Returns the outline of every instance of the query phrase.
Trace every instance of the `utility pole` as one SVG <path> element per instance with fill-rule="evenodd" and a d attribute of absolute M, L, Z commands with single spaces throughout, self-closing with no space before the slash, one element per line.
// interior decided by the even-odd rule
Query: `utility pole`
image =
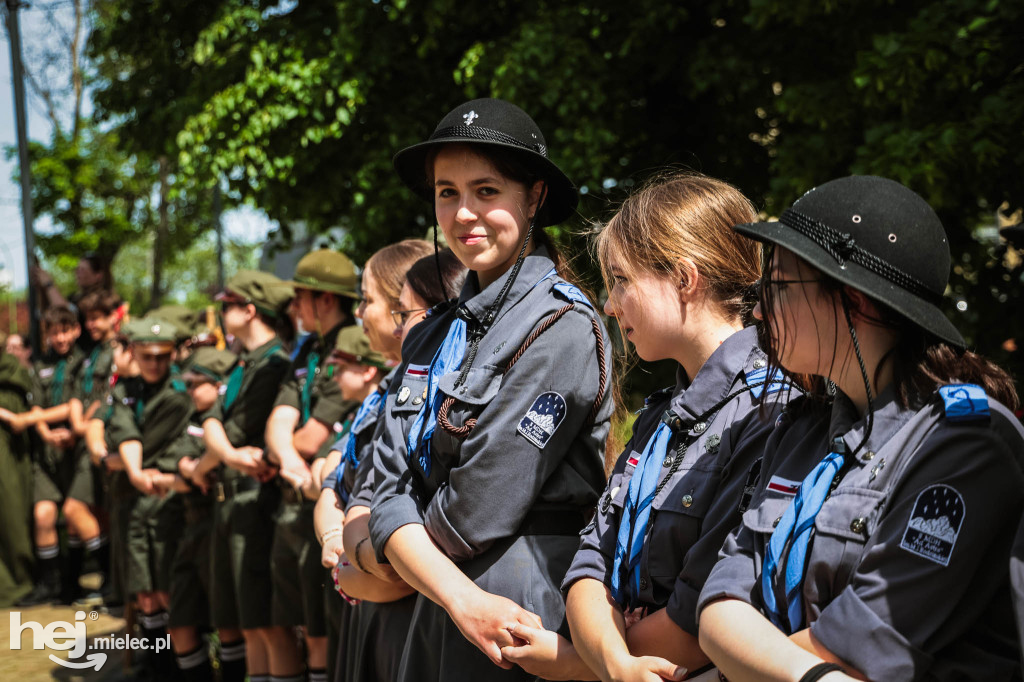
<path fill-rule="evenodd" d="M 28 152 L 27 125 L 23 71 L 21 55 L 20 35 L 17 11 L 24 4 L 18 0 L 5 0 L 6 11 L 5 15 L 10 44 L 16 125 L 19 154 L 19 170 L 22 198 L 22 207 L 24 238 L 26 255 L 27 297 L 30 319 L 30 342 L 35 356 L 40 357 L 39 311 L 36 305 L 35 288 L 32 277 L 32 269 L 34 265 L 35 243 L 33 227 L 34 220 L 31 196 L 31 170 Z"/>

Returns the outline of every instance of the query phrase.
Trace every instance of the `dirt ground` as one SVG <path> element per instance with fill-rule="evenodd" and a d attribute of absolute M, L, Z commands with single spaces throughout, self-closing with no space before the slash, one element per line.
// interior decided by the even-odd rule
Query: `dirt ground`
<path fill-rule="evenodd" d="M 76 610 L 69 606 L 40 606 L 23 609 L 3 609 L 0 613 L 0 680 L 7 682 L 40 682 L 50 680 L 59 680 L 69 682 L 109 682 L 133 679 L 125 673 L 124 664 L 125 659 L 123 651 L 107 651 L 107 659 L 98 671 L 92 668 L 81 670 L 60 666 L 49 659 L 50 653 L 67 661 L 67 651 L 39 650 L 33 649 L 33 632 L 29 629 L 22 629 L 21 650 L 11 650 L 11 611 L 20 611 L 22 626 L 31 621 L 40 623 L 43 627 L 55 621 L 75 622 Z M 93 611 L 85 611 L 86 631 L 91 645 L 94 636 L 123 635 L 125 620 Z"/>

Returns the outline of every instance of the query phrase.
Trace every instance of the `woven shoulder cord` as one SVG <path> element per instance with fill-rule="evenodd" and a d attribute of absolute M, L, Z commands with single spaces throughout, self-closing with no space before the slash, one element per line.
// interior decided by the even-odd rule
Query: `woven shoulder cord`
<path fill-rule="evenodd" d="M 463 138 L 470 140 L 488 141 L 511 145 L 539 153 L 547 158 L 547 148 L 541 144 L 528 145 L 516 138 L 492 129 L 476 126 L 459 125 L 440 130 L 432 135 L 432 139 L 448 138 L 452 137 Z"/>
<path fill-rule="evenodd" d="M 884 278 L 894 284 L 933 304 L 940 304 L 942 297 L 931 290 L 918 279 L 906 273 L 857 245 L 854 238 L 848 233 L 840 232 L 821 222 L 788 208 L 781 216 L 779 222 L 797 231 L 813 241 L 821 247 L 842 266 L 848 260 Z"/>
<path fill-rule="evenodd" d="M 588 417 L 588 423 L 593 422 L 599 412 L 607 387 L 607 376 L 603 337 L 596 319 L 591 318 L 592 330 L 596 340 L 596 347 L 600 374 L 598 391 L 591 411 Z M 574 308 L 575 304 L 571 303 L 564 306 L 543 321 L 523 343 L 502 371 L 502 375 L 506 374 L 523 355 L 528 348 L 546 331 L 552 327 L 561 317 Z M 470 418 L 461 426 L 454 426 L 449 420 L 449 412 L 455 401 L 455 397 L 447 396 L 438 409 L 437 423 L 444 431 L 457 438 L 463 439 L 468 436 L 477 423 L 476 418 Z"/>

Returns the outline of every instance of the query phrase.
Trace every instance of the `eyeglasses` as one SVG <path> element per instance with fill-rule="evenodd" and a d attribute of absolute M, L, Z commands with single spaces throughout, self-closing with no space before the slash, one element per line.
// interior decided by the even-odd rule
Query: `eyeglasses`
<path fill-rule="evenodd" d="M 773 279 L 762 277 L 757 284 L 758 290 L 763 291 L 769 286 L 779 287 L 791 284 L 814 283 L 821 282 L 821 278 L 807 279 Z"/>
<path fill-rule="evenodd" d="M 430 308 L 417 308 L 419 309 L 397 310 L 389 311 L 396 327 L 404 327 L 409 318 L 412 314 L 426 311 Z"/>

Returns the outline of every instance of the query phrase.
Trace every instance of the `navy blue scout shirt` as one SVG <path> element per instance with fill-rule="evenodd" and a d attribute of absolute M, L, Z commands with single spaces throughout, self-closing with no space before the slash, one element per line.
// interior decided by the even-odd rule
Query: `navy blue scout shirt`
<path fill-rule="evenodd" d="M 891 386 L 877 398 L 871 435 L 856 457 L 847 456 L 841 479 L 816 516 L 802 591 L 805 620 L 816 638 L 835 655 L 873 680 L 935 679 L 939 680 L 1019 678 L 1019 662 L 1009 589 L 1009 553 L 1024 504 L 1024 476 L 1017 460 L 1024 451 L 1024 430 L 1005 407 L 989 399 L 991 418 L 961 422 L 948 421 L 938 395 L 918 410 L 900 407 Z M 758 493 L 741 526 L 730 535 L 700 597 L 699 610 L 715 599 L 733 597 L 763 609 L 760 578 L 765 550 L 775 524 L 793 498 L 803 477 L 831 450 L 834 437 L 841 437 L 850 452 L 861 443 L 866 425 L 850 401 L 840 394 L 830 407 L 803 397 L 791 402 L 767 444 Z"/>
<path fill-rule="evenodd" d="M 670 618 L 684 631 L 697 636 L 696 605 L 698 596 L 728 533 L 740 522 L 744 490 L 752 485 L 758 471 L 753 466 L 760 458 L 776 417 L 790 394 L 775 384 L 740 393 L 709 418 L 695 423 L 689 433 L 700 436 L 687 447 L 682 464 L 655 498 L 640 563 L 639 601 L 654 611 L 665 607 Z M 610 586 L 617 537 L 630 481 L 649 439 L 653 437 L 667 408 L 685 420 L 695 420 L 727 396 L 747 386 L 747 374 L 761 374 L 767 359 L 757 344 L 756 330 L 751 326 L 732 335 L 711 355 L 691 383 L 680 366 L 674 390 L 653 395 L 634 424 L 633 435 L 616 464 L 594 520 L 583 535 L 581 545 L 564 580 L 563 591 L 582 578 L 592 578 Z M 679 434 L 672 435 L 658 481 L 668 474 L 679 440 Z M 763 418 L 760 412 L 762 401 L 767 402 Z"/>
<path fill-rule="evenodd" d="M 544 319 L 571 302 L 553 287 L 561 278 L 544 278 L 555 267 L 542 246 L 526 257 L 520 272 L 492 326 L 480 342 L 478 353 L 464 385 L 456 388 L 457 371 L 440 378 L 441 391 L 457 399 L 449 418 L 456 427 L 472 416 L 479 422 L 465 440 L 456 439 L 438 425 L 432 437 L 432 464 L 426 476 L 416 457 L 408 457 L 406 437 L 422 403 L 429 365 L 455 318 L 456 308 L 427 318 L 413 329 L 403 345 L 402 360 L 386 399 L 384 428 L 374 450 L 376 486 L 369 525 L 378 560 L 384 561 L 383 549 L 392 532 L 409 523 L 424 524 L 436 543 L 456 562 L 478 555 L 499 539 L 515 535 L 529 512 L 579 510 L 582 528 L 583 511 L 593 506 L 604 483 L 603 452 L 611 412 L 610 379 L 596 420 L 589 420 L 598 391 L 600 372 L 592 321 L 599 318 L 593 308 L 579 303 L 538 338 L 503 377 L 502 370 L 527 338 Z M 504 284 L 504 276 L 479 293 L 476 275 L 470 272 L 458 302 L 476 321 L 482 318 Z M 611 367 L 610 347 L 605 330 L 598 322 L 604 341 L 605 365 Z M 559 411 L 543 409 L 550 392 L 558 395 Z"/>
<path fill-rule="evenodd" d="M 357 506 L 370 506 L 375 485 L 373 454 L 374 447 L 382 432 L 384 409 L 383 404 L 381 409 L 371 423 L 366 423 L 364 435 L 357 441 L 357 455 L 359 459 L 359 465 L 352 473 L 351 482 L 345 484 L 349 496 L 345 511 Z M 386 396 L 398 369 L 393 369 L 380 382 L 379 391 Z M 345 477 L 348 481 L 349 472 L 346 467 Z"/>

